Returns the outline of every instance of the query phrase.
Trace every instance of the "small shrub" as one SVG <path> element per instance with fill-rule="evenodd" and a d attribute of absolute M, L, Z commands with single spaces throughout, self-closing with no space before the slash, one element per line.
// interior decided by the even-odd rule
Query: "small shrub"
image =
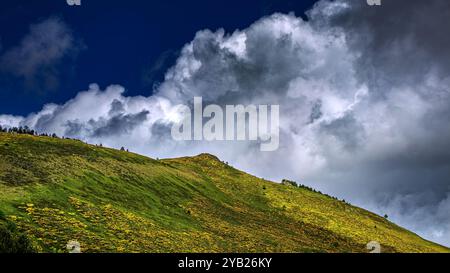
<path fill-rule="evenodd" d="M 283 179 L 281 184 L 283 185 L 290 186 L 298 187 L 298 184 L 296 182 L 285 179 Z"/>
<path fill-rule="evenodd" d="M 24 234 L 20 234 L 16 229 L 14 224 L 10 222 L 5 223 L 3 220 L 0 224 L 0 253 L 33 253 L 34 251 L 32 246 L 29 240 Z"/>

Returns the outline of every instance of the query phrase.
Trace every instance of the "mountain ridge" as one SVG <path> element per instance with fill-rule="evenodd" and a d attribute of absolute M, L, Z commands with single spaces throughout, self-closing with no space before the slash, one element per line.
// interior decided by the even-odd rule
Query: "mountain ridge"
<path fill-rule="evenodd" d="M 133 153 L 88 144 L 75 140 L 0 133 L 0 243 L 0 251 L 67 252 L 67 243 L 74 240 L 79 242 L 83 252 L 367 252 L 367 242 L 376 241 L 380 243 L 383 252 L 450 252 L 447 248 L 425 240 L 377 215 L 320 193 L 305 188 L 286 186 L 255 177 L 232 167 L 212 154 L 201 154 L 196 156 L 157 160 Z"/>

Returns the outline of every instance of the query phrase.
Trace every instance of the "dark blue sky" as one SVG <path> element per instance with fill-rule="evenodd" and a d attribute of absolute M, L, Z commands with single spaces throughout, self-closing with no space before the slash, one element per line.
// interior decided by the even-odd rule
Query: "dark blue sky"
<path fill-rule="evenodd" d="M 314 0 L 263 0 L 227 1 L 193 0 L 150 1 L 138 0 L 82 0 L 82 6 L 76 7 L 67 5 L 65 0 L 8 0 L 2 2 L 0 13 L 0 55 L 19 45 L 24 37 L 30 32 L 30 26 L 52 17 L 60 18 L 68 27 L 78 42 L 78 51 L 63 59 L 53 67 L 58 83 L 48 88 L 41 77 L 30 83 L 0 67 L 0 113 L 7 114 L 23 115 L 40 110 L 46 102 L 62 103 L 73 97 L 81 90 L 86 90 L 90 83 L 97 83 L 103 88 L 110 84 L 120 84 L 127 88 L 127 95 L 149 95 L 154 83 L 161 81 L 167 68 L 173 65 L 179 51 L 184 44 L 191 41 L 197 31 L 206 28 L 214 30 L 222 27 L 228 32 L 244 28 L 263 16 L 279 12 L 293 12 L 297 15 L 301 15 L 314 4 Z"/>

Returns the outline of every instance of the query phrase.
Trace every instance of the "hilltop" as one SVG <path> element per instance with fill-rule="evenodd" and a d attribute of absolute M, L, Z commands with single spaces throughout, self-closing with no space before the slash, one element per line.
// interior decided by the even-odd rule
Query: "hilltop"
<path fill-rule="evenodd" d="M 83 252 L 367 252 L 366 246 L 369 241 L 379 241 L 384 252 L 448 252 L 449 249 L 427 241 L 375 214 L 306 188 L 279 184 L 264 180 L 235 169 L 212 155 L 204 154 L 192 157 L 158 160 L 127 152 L 86 144 L 80 141 L 39 136 L 0 133 L 0 252 L 67 252 L 67 242 L 74 240 L 79 242 Z"/>

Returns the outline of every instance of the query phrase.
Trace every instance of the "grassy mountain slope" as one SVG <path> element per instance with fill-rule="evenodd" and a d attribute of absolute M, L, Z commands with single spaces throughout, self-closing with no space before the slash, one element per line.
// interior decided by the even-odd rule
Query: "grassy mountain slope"
<path fill-rule="evenodd" d="M 80 242 L 83 252 L 366 252 L 366 244 L 371 241 L 379 241 L 386 252 L 448 252 L 448 249 L 422 239 L 416 235 L 391 223 L 385 219 L 369 212 L 306 189 L 282 185 L 260 179 L 235 169 L 223 163 L 213 156 L 205 154 L 189 158 L 157 160 L 134 154 L 85 144 L 79 141 L 0 133 L 0 251 L 11 251 L 66 252 L 66 243 L 72 239 Z"/>

